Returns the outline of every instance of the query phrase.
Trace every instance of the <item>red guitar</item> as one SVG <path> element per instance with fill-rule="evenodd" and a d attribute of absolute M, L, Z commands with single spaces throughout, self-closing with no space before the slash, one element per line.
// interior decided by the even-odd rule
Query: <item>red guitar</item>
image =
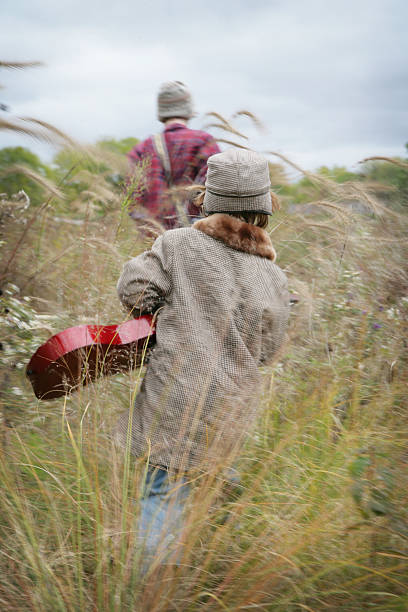
<path fill-rule="evenodd" d="M 148 349 L 155 343 L 155 330 L 153 316 L 145 315 L 118 325 L 83 325 L 69 328 L 53 336 L 34 353 L 27 367 L 26 373 L 31 382 L 36 397 L 44 400 L 53 399 L 67 394 L 81 385 L 85 385 L 101 376 L 127 371 L 141 365 Z"/>

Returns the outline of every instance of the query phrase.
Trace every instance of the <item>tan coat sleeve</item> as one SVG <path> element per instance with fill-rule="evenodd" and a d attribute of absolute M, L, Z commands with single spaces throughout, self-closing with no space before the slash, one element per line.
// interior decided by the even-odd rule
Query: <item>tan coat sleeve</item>
<path fill-rule="evenodd" d="M 118 296 L 123 305 L 136 317 L 142 314 L 153 313 L 163 304 L 171 288 L 171 280 L 169 247 L 160 236 L 154 243 L 151 249 L 132 259 L 125 264 L 117 285 Z"/>

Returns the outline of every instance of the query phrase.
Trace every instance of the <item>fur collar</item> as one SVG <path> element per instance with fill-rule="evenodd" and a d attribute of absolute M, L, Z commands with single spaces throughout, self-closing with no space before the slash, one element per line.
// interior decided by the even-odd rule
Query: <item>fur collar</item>
<path fill-rule="evenodd" d="M 198 220 L 193 225 L 194 228 L 214 238 L 223 242 L 230 247 L 237 250 L 267 258 L 273 261 L 276 259 L 276 253 L 274 249 L 270 238 L 266 231 L 254 225 L 244 222 L 233 216 L 223 213 L 215 213 L 203 219 Z"/>

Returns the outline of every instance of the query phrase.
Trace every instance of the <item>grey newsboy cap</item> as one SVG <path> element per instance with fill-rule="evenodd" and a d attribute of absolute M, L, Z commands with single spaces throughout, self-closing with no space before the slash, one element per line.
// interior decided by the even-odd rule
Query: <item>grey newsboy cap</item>
<path fill-rule="evenodd" d="M 186 86 L 181 81 L 170 81 L 162 84 L 159 90 L 157 102 L 158 108 L 158 119 L 163 122 L 170 118 L 179 118 L 190 119 L 193 115 L 193 106 L 191 94 Z"/>
<path fill-rule="evenodd" d="M 208 170 L 205 184 L 206 188 L 203 204 L 203 209 L 206 214 L 217 212 L 254 212 L 266 214 L 272 214 L 272 202 L 270 192 L 271 185 L 267 160 L 256 152 L 240 149 L 230 148 L 224 152 L 208 157 Z"/>

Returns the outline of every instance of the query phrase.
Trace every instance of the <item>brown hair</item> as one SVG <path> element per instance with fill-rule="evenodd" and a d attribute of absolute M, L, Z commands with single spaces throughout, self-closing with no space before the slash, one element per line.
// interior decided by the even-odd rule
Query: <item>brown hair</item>
<path fill-rule="evenodd" d="M 269 219 L 269 215 L 263 213 L 259 213 L 250 211 L 246 211 L 244 212 L 228 212 L 226 213 L 241 220 L 245 222 L 259 227 L 265 229 L 268 225 Z"/>
<path fill-rule="evenodd" d="M 266 228 L 268 224 L 269 220 L 269 215 L 263 213 L 259 213 L 251 211 L 233 212 L 228 211 L 224 211 L 225 213 L 235 217 L 247 223 L 257 226 L 261 228 Z M 272 202 L 272 207 L 273 213 L 280 209 L 280 204 L 276 194 L 271 191 L 270 193 Z M 205 195 L 205 188 L 202 188 L 199 194 L 194 200 L 194 204 L 198 207 L 202 207 Z"/>

